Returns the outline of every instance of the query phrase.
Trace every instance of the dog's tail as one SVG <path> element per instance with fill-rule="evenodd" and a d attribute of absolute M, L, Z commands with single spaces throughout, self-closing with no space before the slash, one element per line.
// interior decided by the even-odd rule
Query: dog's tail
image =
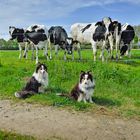
<path fill-rule="evenodd" d="M 58 93 L 55 95 L 60 96 L 61 96 L 65 97 L 70 98 L 70 95 L 67 93 Z"/>
<path fill-rule="evenodd" d="M 36 93 L 32 91 L 28 91 L 24 90 L 26 91 L 19 91 L 14 93 L 15 97 L 22 99 L 24 99 L 30 96 L 35 94 Z"/>

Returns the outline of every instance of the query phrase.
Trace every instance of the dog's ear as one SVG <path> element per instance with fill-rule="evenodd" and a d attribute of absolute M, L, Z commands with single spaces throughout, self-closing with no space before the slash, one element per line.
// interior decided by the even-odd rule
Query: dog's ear
<path fill-rule="evenodd" d="M 46 70 L 47 71 L 48 70 L 48 66 L 47 65 L 43 63 L 44 67 Z"/>
<path fill-rule="evenodd" d="M 37 73 L 39 68 L 41 64 L 39 61 L 36 66 L 36 73 Z"/>
<path fill-rule="evenodd" d="M 90 70 L 88 71 L 86 72 L 88 73 L 92 73 L 92 71 Z"/>
<path fill-rule="evenodd" d="M 85 73 L 85 71 L 81 71 L 79 78 L 80 84 L 82 81 L 83 77 Z"/>
<path fill-rule="evenodd" d="M 38 67 L 41 63 L 39 61 L 36 66 Z"/>
<path fill-rule="evenodd" d="M 79 74 L 84 74 L 85 72 L 86 71 L 81 71 L 82 72 Z"/>
<path fill-rule="evenodd" d="M 86 72 L 89 73 L 87 74 L 93 75 L 91 70 L 90 70 Z"/>

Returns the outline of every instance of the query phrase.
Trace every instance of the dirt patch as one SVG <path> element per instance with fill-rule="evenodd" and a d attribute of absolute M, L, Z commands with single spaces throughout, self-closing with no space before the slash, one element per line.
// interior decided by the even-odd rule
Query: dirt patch
<path fill-rule="evenodd" d="M 139 140 L 140 136 L 140 122 L 136 120 L 124 120 L 103 115 L 92 114 L 92 115 L 86 113 L 72 112 L 65 110 L 52 107 L 38 105 L 34 105 L 25 103 L 16 103 L 16 104 L 11 101 L 7 100 L 0 100 L 0 114 L 1 118 L 0 123 L 0 129 L 3 130 L 12 131 L 25 135 L 30 135 L 38 138 L 39 139 L 71 140 Z"/>

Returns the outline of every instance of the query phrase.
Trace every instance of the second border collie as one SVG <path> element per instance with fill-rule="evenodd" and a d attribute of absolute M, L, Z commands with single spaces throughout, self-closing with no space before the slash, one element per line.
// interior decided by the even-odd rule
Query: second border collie
<path fill-rule="evenodd" d="M 30 79 L 27 83 L 26 85 L 21 91 L 15 92 L 15 97 L 20 98 L 27 98 L 27 97 L 38 93 L 42 93 L 46 90 L 44 89 L 47 88 L 48 84 L 48 77 L 47 66 L 45 64 L 39 63 L 38 63 L 35 71 Z"/>
<path fill-rule="evenodd" d="M 57 95 L 60 96 L 64 96 L 69 97 L 79 102 L 84 101 L 85 104 L 88 100 L 91 103 L 93 103 L 92 97 L 94 92 L 95 86 L 95 82 L 92 75 L 91 71 L 86 71 L 88 72 L 81 71 L 81 72 L 80 76 L 79 81 L 74 87 L 71 91 L 69 95 L 65 94 L 58 93 Z"/>

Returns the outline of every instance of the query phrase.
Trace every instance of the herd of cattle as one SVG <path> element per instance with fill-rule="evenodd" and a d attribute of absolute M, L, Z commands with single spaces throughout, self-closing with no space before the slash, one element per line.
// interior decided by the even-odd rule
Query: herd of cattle
<path fill-rule="evenodd" d="M 9 33 L 11 37 L 11 41 L 12 40 L 16 39 L 18 41 L 20 53 L 19 58 L 23 57 L 22 56 L 22 50 L 24 46 L 25 48 L 23 56 L 27 58 L 28 47 L 28 43 L 32 45 L 32 55 L 34 58 L 34 48 L 36 51 L 36 63 L 38 63 L 38 49 L 43 49 L 44 47 L 44 54 L 47 58 L 48 59 L 52 59 L 52 46 L 56 47 L 55 48 L 55 54 L 58 55 L 58 51 L 61 47 L 64 51 L 64 58 L 66 61 L 66 54 L 70 54 L 72 55 L 72 59 L 74 59 L 74 55 L 73 52 L 76 47 L 77 50 L 79 55 L 79 59 L 81 59 L 81 49 L 80 45 L 83 43 L 90 43 L 92 46 L 94 58 L 94 61 L 96 61 L 97 47 L 97 45 L 99 45 L 101 50 L 100 58 L 104 61 L 104 51 L 107 50 L 108 54 L 108 58 L 109 56 L 112 60 L 114 57 L 114 53 L 115 55 L 115 59 L 118 59 L 126 53 L 130 57 L 131 43 L 134 38 L 135 34 L 134 28 L 131 25 L 127 24 L 122 25 L 121 23 L 117 21 L 113 21 L 110 17 L 105 17 L 101 21 L 94 23 L 76 23 L 71 26 L 71 37 L 69 37 L 66 31 L 63 27 L 59 26 L 52 26 L 49 30 L 43 25 L 34 25 L 30 26 L 26 29 L 21 29 L 11 26 L 9 28 Z M 50 55 L 48 55 L 48 45 L 50 49 Z"/>

